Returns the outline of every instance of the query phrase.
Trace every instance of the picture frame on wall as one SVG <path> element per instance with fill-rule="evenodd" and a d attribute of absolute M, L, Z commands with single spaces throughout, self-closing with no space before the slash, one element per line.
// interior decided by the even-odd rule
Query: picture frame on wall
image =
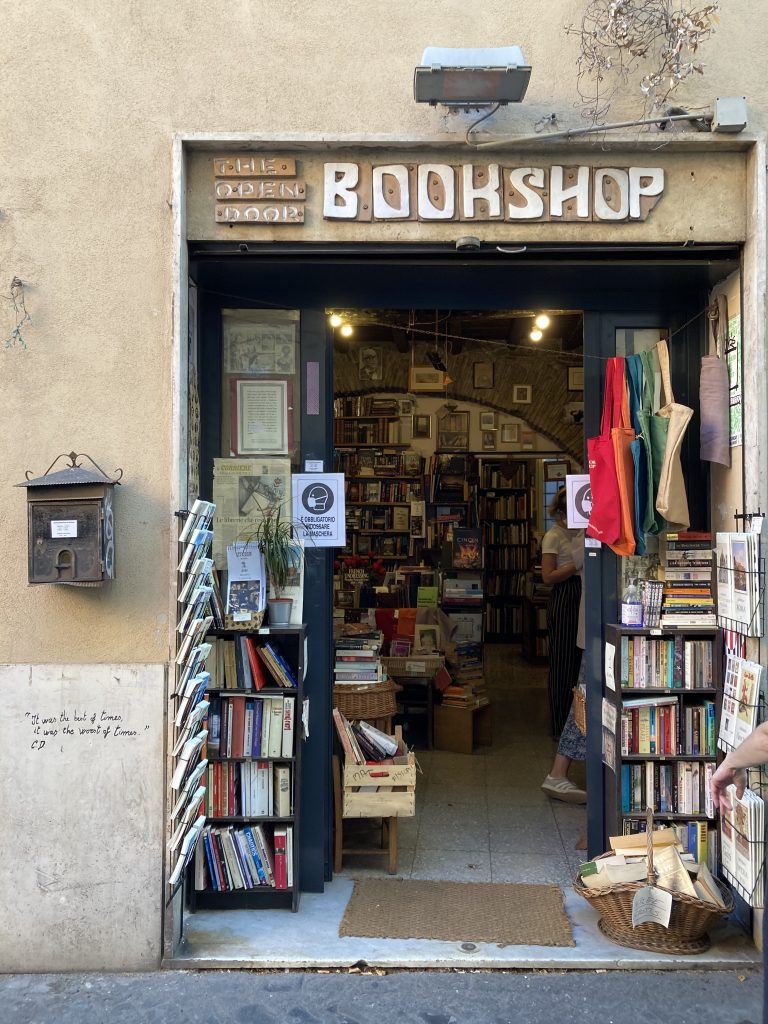
<path fill-rule="evenodd" d="M 466 451 L 469 447 L 469 411 L 454 411 L 438 417 L 438 449 L 449 451 Z"/>
<path fill-rule="evenodd" d="M 584 370 L 582 366 L 568 367 L 567 387 L 569 391 L 583 391 L 584 387 Z"/>
<path fill-rule="evenodd" d="M 546 481 L 560 481 L 564 484 L 567 473 L 568 475 L 569 464 L 565 461 L 544 461 L 544 477 Z"/>
<path fill-rule="evenodd" d="M 412 366 L 409 370 L 409 391 L 416 393 L 424 392 L 428 393 L 433 392 L 441 392 L 445 390 L 445 372 L 430 366 Z"/>
<path fill-rule="evenodd" d="M 479 422 L 480 430 L 492 430 L 496 428 L 496 413 L 491 411 L 481 411 L 479 414 Z"/>
<path fill-rule="evenodd" d="M 502 443 L 519 443 L 520 439 L 520 427 L 518 423 L 507 423 L 501 425 L 501 439 Z"/>
<path fill-rule="evenodd" d="M 381 346 L 364 345 L 360 348 L 358 356 L 358 378 L 361 383 L 378 383 L 382 381 L 383 377 L 383 355 Z"/>
<path fill-rule="evenodd" d="M 490 389 L 494 387 L 494 364 L 491 362 L 480 362 L 473 362 L 473 387 L 476 389 Z"/>
<path fill-rule="evenodd" d="M 483 451 L 495 451 L 497 447 L 497 429 L 483 429 L 481 432 L 481 447 Z"/>
<path fill-rule="evenodd" d="M 288 454 L 292 447 L 292 422 L 289 411 L 292 406 L 292 381 L 285 378 L 249 378 L 231 377 L 230 382 L 230 447 L 233 455 L 249 455 Z"/>
<path fill-rule="evenodd" d="M 531 404 L 532 398 L 532 385 L 513 385 L 513 389 L 512 400 L 513 404 Z"/>
<path fill-rule="evenodd" d="M 414 414 L 412 417 L 412 439 L 430 439 L 432 436 L 432 416 L 428 414 Z"/>

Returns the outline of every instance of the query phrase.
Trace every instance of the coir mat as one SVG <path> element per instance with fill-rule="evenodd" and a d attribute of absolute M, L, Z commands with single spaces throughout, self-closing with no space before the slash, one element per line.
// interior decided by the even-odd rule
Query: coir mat
<path fill-rule="evenodd" d="M 570 925 L 564 909 L 562 891 L 555 885 L 490 883 L 367 878 L 357 880 L 339 929 L 340 936 L 372 937 L 405 939 L 420 938 L 455 942 L 494 943 L 498 945 L 575 946 Z"/>

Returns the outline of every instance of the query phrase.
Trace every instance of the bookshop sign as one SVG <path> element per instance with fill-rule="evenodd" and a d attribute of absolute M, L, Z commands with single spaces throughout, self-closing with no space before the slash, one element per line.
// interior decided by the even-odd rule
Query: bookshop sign
<path fill-rule="evenodd" d="M 296 159 L 268 153 L 215 156 L 213 162 L 214 220 L 221 224 L 303 226 L 314 204 L 316 213 L 322 195 L 322 216 L 326 221 L 345 222 L 417 221 L 422 222 L 605 222 L 644 221 L 665 192 L 665 172 L 661 166 L 523 165 L 491 163 L 393 162 L 330 161 L 308 166 L 306 180 Z"/>

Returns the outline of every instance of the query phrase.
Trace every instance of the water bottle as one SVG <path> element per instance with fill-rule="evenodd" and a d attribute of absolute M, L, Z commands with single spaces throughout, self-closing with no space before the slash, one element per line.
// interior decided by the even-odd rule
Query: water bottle
<path fill-rule="evenodd" d="M 636 580 L 631 580 L 623 596 L 621 607 L 621 624 L 627 626 L 643 626 L 643 612 L 640 594 L 636 584 Z"/>

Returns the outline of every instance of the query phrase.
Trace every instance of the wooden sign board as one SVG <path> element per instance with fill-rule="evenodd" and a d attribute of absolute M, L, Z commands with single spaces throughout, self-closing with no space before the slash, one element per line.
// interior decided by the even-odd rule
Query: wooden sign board
<path fill-rule="evenodd" d="M 593 222 L 644 221 L 663 194 L 665 181 L 663 167 L 605 167 L 553 165 L 549 167 L 514 167 L 497 164 L 397 164 L 377 165 L 347 162 L 324 164 L 323 215 L 326 220 L 371 221 L 442 221 L 563 222 L 574 221 Z"/>
<path fill-rule="evenodd" d="M 232 224 L 269 225 L 280 224 L 291 225 L 304 224 L 304 203 L 307 194 L 306 183 L 297 177 L 296 160 L 274 155 L 244 154 L 239 156 L 217 156 L 213 160 L 215 211 L 214 216 L 216 223 Z"/>

